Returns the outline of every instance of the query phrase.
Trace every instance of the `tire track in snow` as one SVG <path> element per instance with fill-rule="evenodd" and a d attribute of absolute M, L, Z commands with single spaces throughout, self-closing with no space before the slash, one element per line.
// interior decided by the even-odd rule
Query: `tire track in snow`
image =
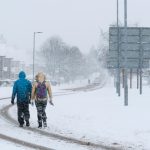
<path fill-rule="evenodd" d="M 71 137 L 67 137 L 62 135 L 52 133 L 41 130 L 34 128 L 31 127 L 27 128 L 23 128 L 23 129 L 37 133 L 41 135 L 46 136 L 50 138 L 53 138 L 57 140 L 61 140 L 67 142 L 68 144 L 68 142 L 73 144 L 77 144 L 82 146 L 86 146 L 88 148 L 100 149 L 100 148 L 104 150 L 123 150 L 123 147 L 119 146 L 121 145 L 111 146 L 107 146 L 103 144 L 99 144 L 93 143 L 89 141 L 82 141 Z M 9 105 L 8 105 L 4 107 L 0 111 L 0 115 L 6 120 L 12 124 L 18 125 L 18 122 L 11 117 L 8 112 L 9 110 L 12 106 L 11 104 Z M 104 86 L 92 85 L 88 85 L 88 86 L 76 88 L 68 89 L 66 90 L 77 91 L 86 91 L 84 90 L 88 91 L 93 89 L 94 90 L 102 88 Z M 53 95 L 55 96 L 59 96 L 66 95 L 75 94 L 75 92 L 66 93 L 64 92 L 65 93 L 55 94 Z M 5 99 L 10 99 L 8 98 L 2 98 Z M 1 98 L 0 100 L 2 100 Z"/>
<path fill-rule="evenodd" d="M 116 147 L 118 146 L 117 144 L 115 148 L 115 146 L 108 146 L 101 144 L 97 144 L 87 141 L 83 141 L 73 138 L 64 136 L 57 134 L 47 132 L 40 129 L 30 127 L 28 128 L 22 128 L 25 130 L 31 131 L 38 134 L 49 137 L 49 138 L 53 138 L 57 140 L 61 140 L 67 142 L 68 144 L 68 142 L 73 144 L 77 144 L 82 146 L 86 146 L 88 148 L 100 149 L 107 150 L 123 150 L 122 147 Z M 11 117 L 8 112 L 9 110 L 12 106 L 11 104 L 4 107 L 4 108 L 0 110 L 0 115 L 4 117 L 3 118 L 12 124 L 18 126 L 18 122 Z"/>
<path fill-rule="evenodd" d="M 40 150 L 55 150 L 53 149 L 42 146 L 31 143 L 25 141 L 10 137 L 11 136 L 7 136 L 3 134 L 0 134 L 0 139 L 2 139 L 13 143 L 21 145 L 27 147 Z"/>

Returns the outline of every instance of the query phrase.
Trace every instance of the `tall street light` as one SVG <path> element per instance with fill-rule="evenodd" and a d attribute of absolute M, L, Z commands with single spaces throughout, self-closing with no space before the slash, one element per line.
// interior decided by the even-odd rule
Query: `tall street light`
<path fill-rule="evenodd" d="M 33 81 L 34 83 L 34 79 L 35 65 L 35 40 L 36 34 L 42 33 L 44 32 L 34 32 L 33 37 Z"/>

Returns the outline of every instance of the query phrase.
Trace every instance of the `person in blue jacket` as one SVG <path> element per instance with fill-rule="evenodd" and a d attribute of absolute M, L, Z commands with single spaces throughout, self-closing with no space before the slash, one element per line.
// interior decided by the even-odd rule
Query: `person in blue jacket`
<path fill-rule="evenodd" d="M 13 88 L 12 96 L 11 101 L 12 104 L 14 104 L 14 100 L 17 95 L 17 101 L 18 117 L 18 121 L 20 125 L 20 127 L 23 127 L 24 123 L 25 120 L 26 122 L 26 126 L 30 126 L 29 120 L 30 116 L 29 109 L 29 105 L 31 97 L 32 85 L 30 81 L 26 79 L 26 75 L 24 71 L 21 71 L 19 74 L 19 79 L 15 81 Z"/>

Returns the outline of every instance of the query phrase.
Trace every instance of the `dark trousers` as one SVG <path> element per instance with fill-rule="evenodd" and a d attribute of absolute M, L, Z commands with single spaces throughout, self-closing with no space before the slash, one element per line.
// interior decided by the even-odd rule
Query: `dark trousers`
<path fill-rule="evenodd" d="M 18 114 L 18 121 L 20 124 L 24 124 L 24 120 L 27 121 L 29 121 L 30 116 L 29 109 L 29 103 L 27 102 L 17 102 Z"/>
<path fill-rule="evenodd" d="M 47 100 L 43 101 L 40 101 L 36 100 L 35 103 L 37 110 L 37 114 L 38 122 L 43 122 L 41 121 L 46 122 L 47 117 L 46 114 L 45 110 L 47 105 Z"/>

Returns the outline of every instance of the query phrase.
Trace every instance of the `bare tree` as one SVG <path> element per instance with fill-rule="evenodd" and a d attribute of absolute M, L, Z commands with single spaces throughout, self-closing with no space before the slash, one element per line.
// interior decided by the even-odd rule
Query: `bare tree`
<path fill-rule="evenodd" d="M 40 59 L 45 62 L 47 73 L 54 79 L 60 80 L 58 79 L 63 78 L 65 79 L 63 80 L 74 80 L 78 77 L 81 76 L 81 70 L 82 65 L 79 64 L 83 64 L 83 56 L 78 47 L 71 47 L 64 43 L 60 37 L 56 37 L 56 36 L 48 39 L 43 45 L 39 54 L 40 57 L 43 57 Z"/>

